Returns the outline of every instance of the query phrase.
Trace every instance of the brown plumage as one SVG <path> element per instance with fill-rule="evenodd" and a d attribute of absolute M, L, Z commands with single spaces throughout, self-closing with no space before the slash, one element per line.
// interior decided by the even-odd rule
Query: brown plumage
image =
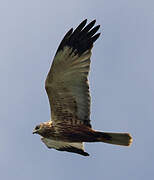
<path fill-rule="evenodd" d="M 90 119 L 90 97 L 88 79 L 87 79 L 89 71 L 90 65 L 91 50 L 93 46 L 93 43 L 97 40 L 101 33 L 96 33 L 100 26 L 98 25 L 94 27 L 96 20 L 93 21 L 86 26 L 87 20 L 84 20 L 75 30 L 71 29 L 67 32 L 59 46 L 55 56 L 51 67 L 45 82 L 45 88 L 48 96 L 51 109 L 51 120 L 48 122 L 42 123 L 35 128 L 33 132 L 38 134 L 42 136 L 41 140 L 46 144 L 48 148 L 52 148 L 56 149 L 60 151 L 65 151 L 77 153 L 86 156 L 90 155 L 84 151 L 83 142 L 103 142 L 107 143 L 127 146 L 131 144 L 132 140 L 131 136 L 127 133 L 110 133 L 100 132 L 96 131 L 91 128 Z"/>

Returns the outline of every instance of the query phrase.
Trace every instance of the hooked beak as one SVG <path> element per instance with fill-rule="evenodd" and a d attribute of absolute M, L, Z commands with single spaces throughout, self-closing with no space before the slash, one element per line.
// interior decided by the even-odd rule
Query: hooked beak
<path fill-rule="evenodd" d="M 32 133 L 32 134 L 36 134 L 37 132 L 38 131 L 34 129 Z"/>

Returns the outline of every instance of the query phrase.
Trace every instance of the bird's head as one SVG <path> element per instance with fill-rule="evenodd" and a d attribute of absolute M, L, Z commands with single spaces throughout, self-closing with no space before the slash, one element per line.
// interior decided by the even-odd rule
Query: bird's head
<path fill-rule="evenodd" d="M 42 125 L 43 127 L 42 122 L 41 124 L 36 126 L 33 131 L 33 134 L 40 134 L 42 130 Z"/>
<path fill-rule="evenodd" d="M 41 124 L 37 125 L 33 131 L 33 134 L 40 134 L 40 135 L 44 132 L 45 128 L 45 126 L 42 122 Z"/>
<path fill-rule="evenodd" d="M 44 122 L 46 123 L 42 123 L 36 126 L 33 131 L 33 134 L 37 134 L 42 135 L 46 133 L 51 126 L 51 122 Z"/>

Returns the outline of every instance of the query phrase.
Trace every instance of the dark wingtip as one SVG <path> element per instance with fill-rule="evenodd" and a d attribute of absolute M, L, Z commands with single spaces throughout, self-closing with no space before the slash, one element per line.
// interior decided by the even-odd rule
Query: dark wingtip
<path fill-rule="evenodd" d="M 79 154 L 85 156 L 89 156 L 89 154 L 82 149 L 78 149 L 78 148 L 71 146 L 67 146 L 69 147 L 63 147 L 56 150 L 61 151 L 65 151 Z"/>
<path fill-rule="evenodd" d="M 99 30 L 100 26 L 101 25 L 98 25 L 93 28 L 93 29 L 88 32 L 88 36 L 91 37 Z"/>
<path fill-rule="evenodd" d="M 91 39 L 93 43 L 98 39 L 101 33 L 98 33 L 91 38 Z"/>
<path fill-rule="evenodd" d="M 85 152 L 81 155 L 87 156 L 91 156 L 86 152 Z"/>
<path fill-rule="evenodd" d="M 71 35 L 73 31 L 73 28 L 71 28 L 66 34 L 64 37 L 65 38 Z"/>
<path fill-rule="evenodd" d="M 84 19 L 81 23 L 82 25 L 82 23 L 86 24 L 87 23 L 87 19 Z"/>
<path fill-rule="evenodd" d="M 96 23 L 96 19 L 95 19 L 91 22 L 94 22 L 94 25 Z"/>
<path fill-rule="evenodd" d="M 87 20 L 88 19 L 84 19 L 77 27 L 73 32 L 73 28 L 72 28 L 67 32 L 59 46 L 57 52 L 62 49 L 63 49 L 64 46 L 68 46 L 72 48 L 72 53 L 75 50 L 80 55 L 84 52 L 89 49 L 90 51 L 93 46 L 93 43 L 99 38 L 100 34 L 101 33 L 97 33 L 97 32 L 100 27 L 100 25 L 94 26 L 96 22 L 96 19 L 95 19 L 88 24 L 86 26 Z M 96 33 L 98 34 L 95 34 Z"/>
<path fill-rule="evenodd" d="M 83 28 L 86 24 L 87 23 L 87 19 L 86 19 L 82 21 L 77 28 L 78 29 L 83 29 Z"/>
<path fill-rule="evenodd" d="M 88 24 L 83 30 L 82 32 L 87 32 L 95 25 L 96 21 L 97 20 L 94 20 Z"/>
<path fill-rule="evenodd" d="M 93 20 L 93 21 L 88 24 L 92 24 L 94 27 L 95 22 L 96 24 L 96 19 Z"/>

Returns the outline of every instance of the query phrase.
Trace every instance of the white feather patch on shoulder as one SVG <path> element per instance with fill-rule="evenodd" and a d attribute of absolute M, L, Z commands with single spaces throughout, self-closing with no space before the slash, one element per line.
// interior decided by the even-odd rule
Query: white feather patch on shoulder
<path fill-rule="evenodd" d="M 65 147 L 74 147 L 80 149 L 82 149 L 84 152 L 84 143 L 72 142 L 71 143 L 69 142 L 60 141 L 52 140 L 47 138 L 43 138 L 43 136 L 41 139 L 44 144 L 49 148 L 59 149 Z"/>

